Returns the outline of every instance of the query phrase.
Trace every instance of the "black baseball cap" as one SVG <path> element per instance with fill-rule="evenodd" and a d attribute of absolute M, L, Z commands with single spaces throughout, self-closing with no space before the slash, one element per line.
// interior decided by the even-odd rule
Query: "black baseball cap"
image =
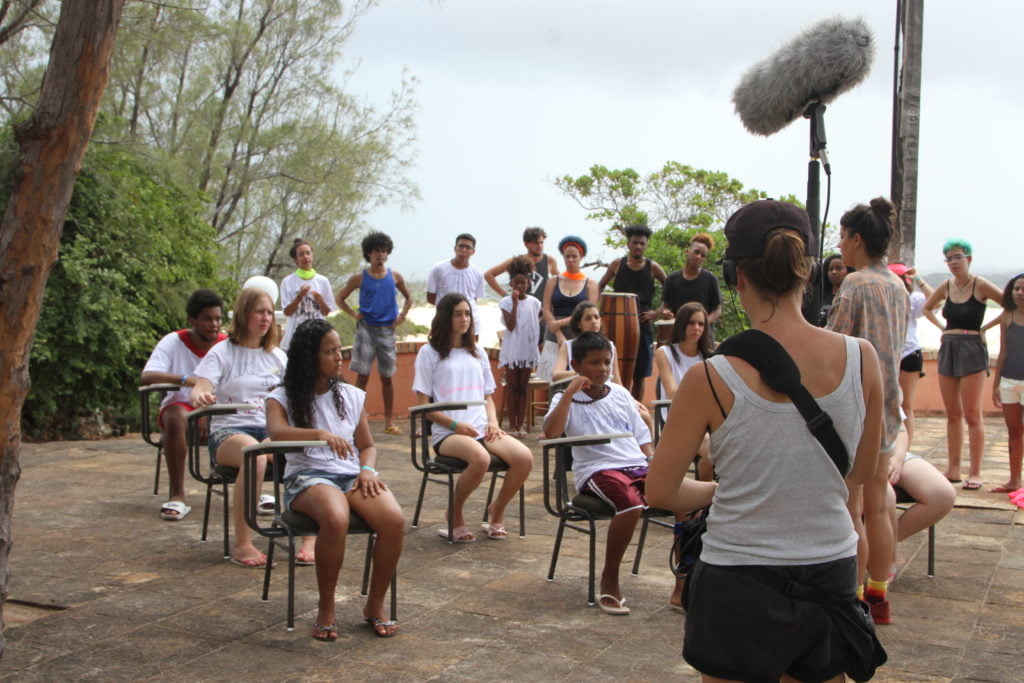
<path fill-rule="evenodd" d="M 800 233 L 805 245 L 805 256 L 816 256 L 816 238 L 810 226 L 809 216 L 805 210 L 790 203 L 771 199 L 761 199 L 743 206 L 728 219 L 724 231 L 728 244 L 723 258 L 736 260 L 763 256 L 766 239 L 771 232 L 778 229 L 790 229 Z"/>

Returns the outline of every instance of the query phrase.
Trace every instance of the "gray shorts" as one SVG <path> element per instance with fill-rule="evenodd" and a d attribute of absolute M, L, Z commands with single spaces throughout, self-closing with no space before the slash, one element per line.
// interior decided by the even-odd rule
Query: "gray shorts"
<path fill-rule="evenodd" d="M 949 333 L 942 335 L 938 356 L 938 373 L 943 376 L 959 378 L 975 374 L 983 371 L 988 372 L 989 366 L 988 352 L 979 335 Z"/>
<path fill-rule="evenodd" d="M 350 366 L 351 370 L 360 375 L 369 375 L 375 358 L 377 362 L 378 372 L 382 377 L 392 377 L 396 370 L 396 361 L 397 357 L 394 328 L 387 326 L 377 326 L 369 325 L 362 321 L 358 321 Z"/>

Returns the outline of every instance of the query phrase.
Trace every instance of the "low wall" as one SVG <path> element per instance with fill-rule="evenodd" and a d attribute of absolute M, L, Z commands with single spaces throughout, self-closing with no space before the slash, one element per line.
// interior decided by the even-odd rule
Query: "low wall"
<path fill-rule="evenodd" d="M 399 342 L 396 372 L 393 381 L 395 392 L 395 418 L 407 417 L 409 406 L 417 403 L 412 387 L 416 352 L 426 342 Z M 941 415 L 945 413 L 939 389 L 936 351 L 924 351 L 924 376 L 920 380 L 915 398 L 915 413 L 922 415 Z M 383 418 L 384 412 L 379 377 L 374 370 L 368 383 L 366 409 L 371 418 Z M 497 366 L 498 350 L 490 347 L 487 352 L 497 385 L 494 397 L 496 408 L 500 411 L 503 394 L 501 383 L 501 372 Z M 1002 412 L 991 404 L 992 375 L 986 378 L 982 396 L 983 411 L 986 416 L 1000 416 Z M 648 378 L 645 389 L 645 403 L 649 404 L 655 399 L 654 378 Z M 349 370 L 350 348 L 345 349 L 346 380 L 355 383 L 356 376 Z M 989 362 L 994 368 L 995 358 Z"/>

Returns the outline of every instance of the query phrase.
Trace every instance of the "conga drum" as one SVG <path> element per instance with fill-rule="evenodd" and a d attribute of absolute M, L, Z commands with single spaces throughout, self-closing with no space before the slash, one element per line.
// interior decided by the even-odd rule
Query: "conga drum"
<path fill-rule="evenodd" d="M 617 352 L 620 376 L 623 386 L 628 389 L 631 387 L 640 339 L 640 328 L 638 306 L 638 295 L 630 293 L 602 293 L 600 308 L 604 333 L 615 345 Z"/>
<path fill-rule="evenodd" d="M 658 347 L 670 344 L 675 323 L 675 319 L 663 320 L 660 319 L 654 322 L 655 336 Z"/>

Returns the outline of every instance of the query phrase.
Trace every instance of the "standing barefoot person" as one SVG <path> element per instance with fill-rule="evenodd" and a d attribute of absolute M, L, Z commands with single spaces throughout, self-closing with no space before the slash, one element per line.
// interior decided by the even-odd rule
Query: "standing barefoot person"
<path fill-rule="evenodd" d="M 948 465 L 944 475 L 953 483 L 961 482 L 961 461 L 964 420 L 968 428 L 970 466 L 968 475 L 962 486 L 963 490 L 978 490 L 982 487 L 981 466 L 984 449 L 984 430 L 981 407 L 983 385 L 989 368 L 988 352 L 980 332 L 984 319 L 987 300 L 1001 300 L 1002 294 L 996 286 L 981 276 L 971 276 L 972 250 L 970 243 L 962 239 L 950 239 L 943 246 L 946 263 L 953 277 L 941 283 L 928 298 L 925 304 L 925 311 L 935 311 L 944 300 L 942 315 L 946 322 L 940 344 L 938 359 L 939 385 L 947 417 L 947 449 Z"/>
<path fill-rule="evenodd" d="M 345 554 L 351 511 L 356 512 L 376 534 L 369 592 L 362 614 L 379 638 L 396 635 L 399 626 L 388 618 L 384 598 L 401 553 L 404 534 L 404 520 L 401 509 L 388 487 L 379 479 L 376 468 L 377 454 L 364 407 L 366 393 L 343 382 L 341 342 L 330 323 L 315 319 L 301 324 L 294 335 L 284 380 L 267 398 L 267 420 L 269 436 L 276 441 L 326 441 L 328 446 L 287 455 L 284 508 L 313 517 L 319 528 L 316 543 L 316 571 L 319 594 L 318 611 L 311 637 L 318 640 L 333 641 L 338 637 L 335 622 L 335 590 Z"/>
<path fill-rule="evenodd" d="M 504 403 L 508 408 L 511 435 L 517 438 L 524 438 L 529 434 L 525 429 L 530 375 L 539 362 L 539 320 L 541 304 L 537 298 L 527 296 L 534 265 L 529 256 L 518 256 L 511 259 L 507 270 L 512 294 L 503 298 L 499 305 L 507 333 L 502 340 L 499 359 L 499 367 L 504 368 L 506 382 Z"/>
<path fill-rule="evenodd" d="M 287 350 L 291 337 L 299 324 L 310 319 L 322 319 L 335 309 L 331 286 L 326 277 L 317 273 L 313 268 L 313 251 L 311 245 L 301 238 L 296 238 L 289 252 L 297 267 L 295 272 L 285 277 L 281 282 L 280 295 L 284 314 L 287 318 L 285 333 L 281 345 L 282 349 Z"/>
<path fill-rule="evenodd" d="M 934 324 L 940 325 L 932 312 L 925 312 L 924 305 L 927 298 L 934 290 L 917 273 L 916 269 L 900 263 L 891 263 L 888 267 L 904 284 L 910 297 L 910 305 L 907 322 L 907 336 L 901 351 L 899 382 L 902 393 L 902 408 L 905 415 L 904 423 L 907 433 L 908 448 L 912 444 L 914 428 L 914 403 L 918 381 L 924 376 L 922 347 L 917 335 L 918 319 L 926 315 Z M 922 291 L 913 291 L 915 283 Z"/>
<path fill-rule="evenodd" d="M 385 265 L 393 248 L 393 242 L 389 236 L 381 232 L 371 232 L 362 241 L 362 252 L 369 266 L 360 273 L 352 275 L 337 295 L 337 303 L 341 309 L 357 321 L 357 326 L 350 369 L 357 374 L 357 387 L 365 391 L 374 360 L 376 358 L 385 412 L 385 432 L 394 435 L 401 434 L 393 419 L 394 390 L 392 378 L 396 370 L 397 359 L 395 329 L 405 320 L 412 303 L 412 297 L 402 276 Z M 353 310 L 346 300 L 355 289 L 359 289 L 359 311 Z M 397 292 L 404 296 L 404 304 L 400 314 L 397 305 Z"/>
<path fill-rule="evenodd" d="M 1024 272 L 1011 278 L 1003 293 L 1002 301 L 1004 310 L 999 319 L 1001 343 L 993 385 L 992 400 L 997 407 L 1001 407 L 1008 432 L 1009 463 L 1010 473 L 1008 481 L 989 490 L 995 493 L 1010 493 L 1022 487 L 1021 469 L 1024 452 L 1024 412 L 1021 407 L 1024 402 Z"/>

